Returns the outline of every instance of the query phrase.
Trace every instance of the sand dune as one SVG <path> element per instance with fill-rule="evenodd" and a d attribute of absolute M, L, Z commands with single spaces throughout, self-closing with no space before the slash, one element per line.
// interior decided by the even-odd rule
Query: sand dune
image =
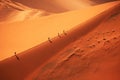
<path fill-rule="evenodd" d="M 28 1 L 22 0 L 13 0 L 19 2 L 23 4 L 33 8 L 38 9 L 44 10 L 50 12 L 57 13 L 66 11 L 79 9 L 88 7 L 94 5 L 95 5 L 106 2 L 111 1 L 116 1 L 114 0 L 52 0 L 54 1 L 46 0 L 33 0 L 35 1 L 31 0 L 26 0 Z"/>
<path fill-rule="evenodd" d="M 49 15 L 57 12 L 62 12 L 68 10 L 66 11 L 70 10 L 74 10 L 83 8 L 88 6 L 89 4 L 82 2 L 81 3 L 77 1 L 73 1 L 71 0 L 70 2 L 70 0 L 65 2 L 63 1 L 57 0 L 59 1 L 55 1 L 51 3 L 51 1 L 41 1 L 37 0 L 39 1 L 33 1 L 35 2 L 31 1 L 29 2 L 29 1 L 24 1 L 18 0 L 20 1 L 6 0 L 1 0 L 0 3 L 2 8 L 0 10 L 1 14 L 0 12 L 0 23 L 3 22 L 1 23 L 12 22 L 21 21 L 31 19 L 38 17 Z M 38 6 L 40 8 L 34 8 L 34 6 Z M 81 5 L 84 3 L 86 5 Z M 30 3 L 31 2 L 32 2 L 32 4 Z M 28 5 L 25 4 L 27 3 Z M 69 5 L 68 3 L 69 2 Z M 33 4 L 34 3 L 36 4 Z M 31 6 L 28 6 L 29 5 Z"/>
<path fill-rule="evenodd" d="M 37 80 L 50 80 L 48 79 L 55 80 L 119 80 L 120 78 L 119 76 L 120 72 L 120 56 L 119 52 L 120 48 L 120 27 L 119 19 L 120 21 L 120 11 L 113 15 L 108 18 L 94 30 L 89 32 L 90 33 L 86 35 L 74 42 L 70 44 L 62 50 L 55 56 L 54 56 L 47 62 L 41 67 L 34 72 L 34 75 L 30 76 L 27 80 L 32 79 L 30 78 Z"/>
<path fill-rule="evenodd" d="M 89 0 L 93 2 L 93 4 L 99 4 L 112 1 L 118 1 L 116 0 Z"/>
<path fill-rule="evenodd" d="M 47 26 L 54 26 L 55 29 L 52 29 L 52 32 L 49 32 L 53 34 L 49 34 L 49 36 L 51 35 L 52 37 L 56 35 L 58 31 L 65 29 L 67 33 L 67 35 L 61 34 L 62 38 L 58 38 L 58 37 L 56 37 L 52 39 L 53 43 L 50 43 L 48 41 L 43 43 L 26 51 L 23 52 L 22 53 L 18 54 L 19 57 L 20 57 L 20 61 L 17 61 L 14 55 L 13 57 L 9 58 L 0 62 L 0 71 L 1 73 L 0 74 L 1 76 L 0 76 L 1 78 L 0 79 L 6 80 L 5 79 L 9 79 L 9 80 L 22 80 L 27 77 L 28 75 L 32 74 L 33 71 L 40 67 L 43 63 L 46 63 L 47 60 L 49 60 L 53 55 L 56 55 L 59 51 L 61 51 L 65 46 L 67 46 L 68 44 L 72 43 L 78 39 L 83 37 L 83 36 L 87 35 L 89 32 L 92 32 L 95 29 L 97 28 L 99 30 L 97 26 L 102 22 L 110 17 L 109 17 L 112 16 L 113 14 L 120 9 L 119 2 L 112 2 L 112 3 L 107 3 L 107 4 L 99 5 L 99 6 L 92 7 L 85 10 L 82 10 L 82 11 L 73 11 L 74 12 L 62 13 L 62 14 L 56 14 L 48 17 L 45 17 L 40 19 L 36 19 L 31 21 L 30 19 L 29 21 L 19 22 L 13 24 L 1 24 L 1 32 L 5 35 L 1 35 L 5 37 L 6 36 L 6 40 L 8 40 L 7 37 L 15 37 L 13 40 L 10 40 L 14 42 L 13 40 L 15 39 L 18 42 L 19 39 L 25 39 L 23 41 L 25 41 L 26 40 L 26 42 L 24 42 L 24 46 L 25 44 L 28 40 L 32 40 L 27 37 L 28 36 L 28 34 L 31 36 L 32 35 L 32 38 L 35 40 L 35 38 L 33 38 L 33 33 L 32 34 L 30 34 L 31 32 L 28 32 L 26 35 L 24 34 L 23 29 L 25 30 L 25 34 L 28 29 L 28 28 L 25 29 L 25 27 L 27 27 L 28 26 L 30 28 L 30 31 L 32 30 L 32 32 L 33 32 L 33 29 L 39 29 L 38 32 L 40 32 L 40 33 L 37 33 L 37 34 L 40 34 L 42 32 L 39 28 L 35 27 L 35 25 L 39 27 L 39 26 L 43 26 L 42 24 L 46 24 L 42 22 L 42 23 L 39 23 L 42 20 L 46 21 L 46 20 L 48 20 L 48 22 L 49 22 L 49 19 L 50 19 L 50 22 L 52 18 L 52 21 L 57 21 L 58 23 L 55 24 L 54 23 L 52 24 L 52 22 L 48 23 Z M 60 72 L 58 73 L 55 77 L 50 74 L 51 75 L 50 78 L 46 75 L 46 72 L 42 74 L 40 73 L 39 76 L 46 76 L 46 77 L 41 77 L 40 78 L 38 77 L 38 80 L 42 79 L 42 80 L 47 80 L 51 78 L 51 79 L 58 79 L 60 77 L 56 78 L 57 75 L 60 75 L 61 76 L 59 73 L 62 73 Z M 72 80 L 72 78 L 69 78 L 67 79 L 68 76 L 66 75 L 66 72 L 65 72 L 63 77 L 60 78 L 63 79 L 65 78 L 66 80 Z M 17 40 L 18 33 L 21 34 L 22 38 L 18 38 L 18 40 Z M 40 41 L 38 41 L 40 43 L 40 41 L 45 41 L 38 38 L 41 35 L 37 36 L 36 40 L 40 39 Z M 61 24 L 63 28 L 60 27 L 60 29 L 59 28 L 56 28 L 58 26 L 58 24 Z M 64 57 L 62 58 L 63 60 L 69 59 L 69 55 L 68 58 L 66 58 L 64 59 Z M 5 29 L 7 31 L 7 28 L 10 33 L 5 32 Z M 90 15 L 87 14 L 89 12 L 91 11 Z M 16 31 L 19 28 L 20 32 Z M 5 41 L 7 43 L 7 41 L 5 41 L 5 38 L 2 40 Z M 47 70 L 47 73 L 49 73 L 49 70 Z M 14 28 L 16 27 L 17 24 L 17 29 Z M 71 27 L 76 26 L 76 27 L 73 28 Z M 10 34 L 12 32 L 11 36 L 10 36 Z M 9 34 L 9 36 L 7 36 L 7 34 Z M 31 46 L 26 44 L 27 46 Z M 56 57 L 52 59 L 56 59 Z M 73 18 L 75 21 L 73 21 Z M 24 27 L 24 28 L 21 28 L 21 27 Z M 48 31 L 45 29 L 45 31 Z M 58 31 L 55 30 L 58 29 Z M 29 80 L 32 78 L 28 79 Z M 82 16 L 84 14 L 84 16 Z M 28 23 L 30 23 L 29 25 Z M 32 28 L 34 26 L 34 28 Z M 20 28 L 22 29 L 20 30 Z M 37 31 L 35 30 L 35 32 Z M 23 34 L 21 32 L 23 32 Z M 4 33 L 6 33 L 6 35 Z M 13 35 L 14 33 L 15 35 Z M 48 35 L 46 35 L 47 37 Z M 23 36 L 25 37 L 23 38 Z M 34 41 L 32 41 L 33 43 Z M 85 41 L 83 43 L 85 43 Z M 36 43 L 37 45 L 38 43 Z M 4 46 L 4 44 L 2 46 Z M 61 71 L 63 70 L 61 69 Z M 10 72 L 12 72 L 12 74 Z M 66 77 L 64 77 L 65 75 Z M 46 26 L 46 25 L 43 25 Z M 64 27 L 67 26 L 67 27 Z M 12 31 L 15 30 L 15 31 Z M 19 44 L 20 45 L 21 43 Z M 35 45 L 35 42 L 34 45 Z M 14 44 L 11 44 L 14 45 Z M 117 49 L 118 50 L 119 48 Z M 33 46 L 33 44 L 32 45 Z M 19 48 L 20 49 L 20 47 Z M 9 66 L 9 68 L 8 67 Z"/>
<path fill-rule="evenodd" d="M 57 13 L 65 12 L 67 11 L 78 10 L 82 9 L 95 5 L 103 3 L 110 1 L 115 1 L 113 0 L 103 0 L 105 1 L 101 0 L 103 1 L 99 0 L 94 0 L 96 1 L 92 0 L 55 0 L 51 1 L 47 0 L 33 0 L 35 1 L 31 0 L 1 0 L 0 3 L 0 23 L 1 23 L 5 22 L 3 23 L 9 22 L 9 23 L 13 22 L 26 20 L 29 19 L 33 19 L 37 17 L 40 17 L 49 15 Z"/>
<path fill-rule="evenodd" d="M 53 14 L 48 12 L 47 12 L 43 10 L 39 10 L 30 8 L 20 3 L 9 0 L 1 0 L 0 4 L 1 4 L 0 8 L 1 6 L 0 11 L 0 23 L 9 23 L 18 21 L 22 21 L 30 19 L 34 19 L 34 18 L 48 15 Z"/>
<path fill-rule="evenodd" d="M 65 31 L 70 29 L 74 26 L 76 26 L 97 15 L 101 12 L 102 12 L 112 7 L 111 4 L 114 6 L 114 3 L 108 4 L 110 3 L 106 4 L 105 4 L 93 7 L 88 8 L 84 10 L 67 12 L 68 13 L 57 14 L 46 17 L 39 18 L 31 20 L 24 21 L 13 23 L 7 24 L 0 24 L 0 35 L 2 38 L 0 44 L 0 51 L 2 54 L 0 60 L 4 59 L 12 55 L 16 51 L 18 53 L 28 49 L 41 43 L 42 42 L 46 41 L 49 36 L 51 38 L 57 35 L 59 31 L 60 35 L 65 29 Z M 89 15 L 87 14 L 89 11 Z M 75 21 L 72 20 L 74 19 Z M 5 42 L 6 44 L 3 43 Z M 66 19 L 68 20 L 65 20 Z M 55 22 L 56 21 L 58 22 Z"/>

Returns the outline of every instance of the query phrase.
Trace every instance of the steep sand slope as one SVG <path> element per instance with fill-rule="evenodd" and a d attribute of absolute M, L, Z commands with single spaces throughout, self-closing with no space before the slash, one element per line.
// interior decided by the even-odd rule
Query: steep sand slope
<path fill-rule="evenodd" d="M 73 43 L 72 43 L 65 48 L 61 51 L 55 56 L 41 67 L 41 68 L 37 70 L 35 71 L 33 76 L 28 78 L 28 80 L 32 79 L 39 80 L 120 80 L 120 75 L 119 77 L 120 71 L 120 22 L 119 24 L 120 18 L 120 10 L 119 12 L 111 16 L 104 22 L 95 29 L 88 34 L 79 39 Z"/>
<path fill-rule="evenodd" d="M 99 4 L 112 1 L 118 1 L 116 0 L 89 0 L 94 3 L 92 4 L 96 4 L 94 5 Z"/>
<path fill-rule="evenodd" d="M 18 53 L 22 51 L 26 50 L 41 43 L 42 42 L 46 41 L 49 36 L 50 38 L 55 36 L 59 33 L 61 34 L 63 31 L 64 29 L 65 31 L 70 29 L 74 26 L 76 26 L 95 16 L 104 11 L 117 4 L 113 2 L 114 3 L 109 3 L 96 6 L 85 9 L 86 10 L 75 11 L 59 14 L 53 15 L 46 17 L 39 18 L 31 20 L 18 22 L 9 24 L 0 24 L 0 34 L 1 38 L 0 45 L 1 43 L 0 48 L 1 46 L 0 51 L 1 55 L 0 60 L 4 59 L 12 55 L 16 51 Z"/>
<path fill-rule="evenodd" d="M 0 70 L 1 74 L 0 72 L 1 77 L 0 79 L 1 79 L 5 80 L 3 79 L 16 80 L 23 80 L 26 76 L 30 74 L 41 65 L 45 62 L 51 57 L 66 46 L 67 45 L 72 42 L 86 34 L 95 28 L 99 24 L 108 17 L 112 14 L 117 10 L 119 10 L 119 2 L 114 2 L 114 3 L 109 3 L 109 6 L 108 4 L 99 6 L 98 8 L 96 7 L 89 10 L 94 10 L 98 9 L 97 10 L 96 12 L 93 12 L 93 14 L 89 15 L 89 17 L 86 22 L 83 21 L 84 23 L 78 25 L 77 23 L 76 23 L 78 26 L 72 30 L 71 30 L 67 32 L 67 36 L 66 36 L 62 38 L 57 38 L 59 37 L 54 38 L 54 42 L 52 44 L 48 42 L 46 42 L 33 48 L 26 51 L 18 55 L 20 58 L 20 62 L 19 60 L 18 62 L 14 56 L 10 58 L 0 62 Z M 112 13 L 110 14 L 108 16 L 108 13 Z M 111 4 L 113 5 L 111 6 L 110 4 Z M 82 18 L 85 20 L 86 20 L 86 19 Z M 68 13 L 71 14 L 73 13 Z M 94 14 L 95 16 L 92 15 Z M 86 10 L 85 12 L 87 12 Z M 9 69 L 8 67 L 9 65 Z M 12 71 L 12 75 L 11 73 Z"/>
<path fill-rule="evenodd" d="M 106 2 L 111 1 L 115 1 L 113 0 L 103 0 L 105 1 L 101 0 L 103 1 L 98 0 L 94 1 L 90 0 L 51 0 L 53 1 L 45 0 L 0 0 L 0 23 L 12 22 L 21 21 L 28 19 L 33 19 L 33 18 L 45 16 L 53 14 L 60 12 L 62 12 L 74 10 L 85 9 L 87 7 L 95 5 Z"/>
<path fill-rule="evenodd" d="M 90 6 L 95 5 L 102 3 L 108 2 L 111 1 L 116 1 L 114 0 L 51 0 L 53 1 L 49 0 L 13 0 L 15 1 L 23 4 L 30 7 L 37 9 L 44 10 L 48 12 L 58 13 L 61 12 L 65 12 L 66 11 L 80 9 L 85 8 Z"/>
<path fill-rule="evenodd" d="M 51 13 L 43 11 L 44 10 L 39 10 L 30 8 L 17 2 L 16 2 L 9 0 L 1 0 L 0 3 L 0 23 L 12 22 L 21 21 L 28 19 L 33 19 L 34 18 L 43 16 L 51 14 Z"/>
<path fill-rule="evenodd" d="M 80 1 L 76 0 L 72 1 L 74 0 L 51 0 L 53 1 L 47 0 L 33 0 L 35 1 L 31 0 L 13 0 L 15 1 L 23 4 L 32 8 L 43 10 L 50 12 L 56 13 L 63 12 L 71 10 L 79 9 L 90 6 L 90 4 L 84 1 Z"/>

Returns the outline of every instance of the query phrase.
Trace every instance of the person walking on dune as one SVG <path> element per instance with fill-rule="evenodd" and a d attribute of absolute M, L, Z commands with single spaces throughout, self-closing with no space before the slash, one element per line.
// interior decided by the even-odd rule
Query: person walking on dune
<path fill-rule="evenodd" d="M 52 42 L 48 36 L 48 40 L 51 44 Z"/>
<path fill-rule="evenodd" d="M 61 38 L 61 36 L 58 32 L 58 37 Z"/>
<path fill-rule="evenodd" d="M 66 30 L 63 30 L 64 35 L 66 35 L 68 34 L 64 31 Z"/>
<path fill-rule="evenodd" d="M 20 61 L 20 59 L 17 55 L 16 52 L 14 52 L 16 59 Z"/>

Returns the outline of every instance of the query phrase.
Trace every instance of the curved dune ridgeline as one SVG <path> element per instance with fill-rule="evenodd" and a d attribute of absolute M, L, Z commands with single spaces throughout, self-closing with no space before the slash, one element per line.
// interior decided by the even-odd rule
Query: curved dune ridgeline
<path fill-rule="evenodd" d="M 110 1 L 116 1 L 114 0 L 52 0 L 54 1 L 46 0 L 33 0 L 35 1 L 31 0 L 13 0 L 15 1 L 23 4 L 32 8 L 43 10 L 48 11 L 46 12 L 58 13 L 72 10 L 76 10 L 88 7 L 94 5 L 101 4 L 99 3 L 104 3 Z"/>
<path fill-rule="evenodd" d="M 3 80 L 22 80 L 26 79 L 30 74 L 31 76 L 33 72 L 40 67 L 45 63 L 51 58 L 56 55 L 59 51 L 63 50 L 65 47 L 71 43 L 72 43 L 77 40 L 83 36 L 87 35 L 88 33 L 97 28 L 99 24 L 100 24 L 105 20 L 107 19 L 117 11 L 120 9 L 120 3 L 118 0 L 117 2 L 113 2 L 104 4 L 99 6 L 94 7 L 81 12 L 80 11 L 64 13 L 58 15 L 54 15 L 50 17 L 58 16 L 55 18 L 59 17 L 64 18 L 60 20 L 64 20 L 65 18 L 65 17 L 69 15 L 72 19 L 70 20 L 72 20 L 74 24 L 71 24 L 73 28 L 67 31 L 64 31 L 68 34 L 67 35 L 61 34 L 62 38 L 56 37 L 52 38 L 52 43 L 51 43 L 48 41 L 46 41 L 42 43 L 39 45 L 27 50 L 22 52 L 16 55 L 21 59 L 19 60 L 17 60 L 15 56 L 13 56 L 4 60 L 0 61 L 0 79 Z M 7 26 L 11 27 L 16 26 L 22 27 L 23 26 L 29 26 L 29 27 L 33 26 L 33 27 L 41 21 L 38 18 L 37 21 L 34 22 L 34 20 L 32 21 L 28 21 L 20 23 L 6 24 L 7 25 L 1 24 L 2 28 L 3 29 L 4 29 L 3 26 Z M 84 19 L 82 23 L 79 21 L 74 22 L 73 18 L 74 19 L 72 15 L 77 15 L 74 13 L 76 13 L 80 14 L 75 17 L 77 17 L 81 14 L 84 14 L 85 18 L 84 17 L 80 17 Z M 72 22 L 68 20 L 71 18 L 67 18 L 65 19 L 68 19 L 67 24 Z M 90 15 L 85 14 L 85 12 L 88 13 L 90 12 L 91 11 Z M 65 23 L 61 25 L 67 26 L 65 25 Z M 54 25 L 50 25 L 48 26 L 52 26 Z M 31 24 L 28 23 L 32 22 L 31 23 Z M 24 33 L 23 36 L 25 35 Z M 84 15 L 80 15 L 82 16 Z M 47 18 L 46 16 L 45 18 Z M 40 26 L 39 24 L 38 26 Z M 53 36 L 55 36 L 54 34 Z"/>
<path fill-rule="evenodd" d="M 49 37 L 51 38 L 55 36 L 59 33 L 62 34 L 64 29 L 66 31 L 72 28 L 74 27 L 72 26 L 77 26 L 84 22 L 85 22 L 90 19 L 102 12 L 106 10 L 113 6 L 114 2 L 113 3 L 109 3 L 104 4 L 88 8 L 87 8 L 83 10 L 72 11 L 64 13 L 58 14 L 56 14 L 49 16 L 38 18 L 36 18 L 32 20 L 27 20 L 19 22 L 9 23 L 4 24 L 0 24 L 0 36 L 2 37 L 0 43 L 1 44 L 0 47 L 1 47 L 0 49 L 1 55 L 0 60 L 2 60 L 11 56 L 12 56 L 15 51 L 18 53 L 19 53 L 26 50 L 43 42 Z M 20 18 L 22 18 L 22 16 L 17 17 Z M 112 6 L 110 5 L 112 4 Z M 89 11 L 89 15 L 88 13 Z M 7 44 L 4 44 L 5 43 Z"/>
<path fill-rule="evenodd" d="M 12 0 L 1 0 L 0 3 L 0 24 L 3 23 L 11 23 L 21 21 L 32 19 L 39 17 L 46 16 L 52 14 L 54 14 L 49 12 L 48 12 L 44 10 L 32 9 L 34 8 L 27 7 L 27 6 L 20 3 L 16 2 Z"/>
<path fill-rule="evenodd" d="M 94 0 L 96 1 L 92 0 L 73 0 L 75 1 L 71 0 L 55 0 L 51 1 L 47 0 L 33 0 L 35 1 L 31 0 L 1 0 L 0 3 L 0 23 L 9 23 L 14 22 L 27 20 L 32 19 L 39 17 L 47 16 L 50 15 L 58 13 L 60 13 L 68 11 L 77 10 L 84 9 L 91 6 L 96 5 L 107 2 L 111 1 L 115 1 L 113 0 Z"/>

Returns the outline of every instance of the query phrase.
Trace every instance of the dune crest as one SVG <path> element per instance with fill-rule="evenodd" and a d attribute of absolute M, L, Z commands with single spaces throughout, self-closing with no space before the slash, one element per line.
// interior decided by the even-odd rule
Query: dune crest
<path fill-rule="evenodd" d="M 88 7 L 93 5 L 97 5 L 98 4 L 107 2 L 112 1 L 116 1 L 114 0 L 94 0 L 96 1 L 92 0 L 51 0 L 53 1 L 47 0 L 33 0 L 35 1 L 31 0 L 26 0 L 28 1 L 22 0 L 13 0 L 15 1 L 23 4 L 32 8 L 44 10 L 48 12 L 57 13 L 64 12 L 72 10 L 76 10 Z"/>
<path fill-rule="evenodd" d="M 12 48 L 9 50 L 5 50 L 11 52 L 15 51 L 15 47 L 16 48 L 20 49 L 20 46 L 22 46 L 21 49 L 22 50 L 31 46 L 33 47 L 29 49 L 22 52 L 18 54 L 15 53 L 15 55 L 0 62 L 0 79 L 7 80 L 30 80 L 35 79 L 40 80 L 40 79 L 44 80 L 53 79 L 71 80 L 73 79 L 77 80 L 78 76 L 82 73 L 80 73 L 79 72 L 83 71 L 83 77 L 78 79 L 86 79 L 91 80 L 91 78 L 85 76 L 91 74 L 89 75 L 95 76 L 90 73 L 92 71 L 88 71 L 85 75 L 84 72 L 89 65 L 89 60 L 92 62 L 93 59 L 94 61 L 95 56 L 94 52 L 96 53 L 102 51 L 106 53 L 109 53 L 104 51 L 106 51 L 106 50 L 110 51 L 116 48 L 116 50 L 116 51 L 112 53 L 118 52 L 119 48 L 117 48 L 116 47 L 120 45 L 112 45 L 115 46 L 109 49 L 109 44 L 110 43 L 112 38 L 112 44 L 116 44 L 119 40 L 119 35 L 114 35 L 120 31 L 113 30 L 106 33 L 110 33 L 112 34 L 111 38 L 108 34 L 104 33 L 104 34 L 100 32 L 102 31 L 110 30 L 114 27 L 113 26 L 109 28 L 99 27 L 99 25 L 104 25 L 103 21 L 108 20 L 109 22 L 109 18 L 113 17 L 115 14 L 119 12 L 120 6 L 120 1 L 115 1 L 117 2 L 113 2 L 100 5 L 88 8 L 84 10 L 78 11 L 67 12 L 65 13 L 52 15 L 50 16 L 29 20 L 23 22 L 19 22 L 8 24 L 0 24 L 1 36 L 5 36 L 1 39 L 8 45 L 3 44 L 1 40 L 2 45 L 1 46 L 5 49 Z M 68 50 L 68 51 L 63 54 L 62 54 L 64 50 L 68 49 L 68 47 L 72 47 L 75 42 L 74 50 L 76 51 L 69 54 L 67 52 L 71 52 L 71 50 Z M 86 60 L 84 61 L 82 66 L 80 65 L 76 66 L 80 59 Z M 98 35 L 94 37 L 93 36 L 91 39 L 91 35 L 98 34 L 93 32 L 99 31 L 100 33 L 100 38 Z M 77 58 L 82 54 L 76 53 L 80 51 L 80 52 L 85 53 L 84 55 L 83 53 L 84 58 Z M 111 71 L 114 71 L 111 67 L 117 67 L 113 65 L 118 65 L 118 63 L 114 63 L 116 64 L 109 64 L 113 66 L 110 67 Z M 53 63 L 46 66 L 45 65 L 50 61 L 54 62 Z M 95 39 L 100 40 L 95 44 L 93 44 L 94 40 L 97 40 Z M 106 41 L 106 36 L 109 37 L 110 41 Z M 56 65 L 56 61 L 61 64 L 65 64 L 63 65 Z M 87 41 L 92 40 L 87 44 L 86 41 L 89 37 L 90 39 Z M 61 75 L 61 71 L 65 70 L 65 68 L 69 68 L 67 69 Z M 43 37 L 41 39 L 42 32 L 45 32 Z M 106 70 L 107 69 L 106 64 L 105 66 L 101 71 L 105 69 Z M 60 30 L 64 33 L 58 34 L 57 33 L 60 31 Z M 101 58 L 101 54 L 96 55 L 100 58 L 99 59 Z M 99 46 L 95 45 L 98 43 L 102 43 Z M 49 36 L 47 41 L 44 40 L 46 40 L 46 36 Z M 89 44 L 90 44 L 87 48 L 84 46 L 88 45 Z M 60 28 L 57 24 L 61 24 Z M 79 44 L 79 40 L 81 41 L 81 38 L 83 42 L 80 42 Z M 105 79 L 109 79 L 107 75 Z M 40 44 L 34 47 L 33 46 L 37 44 Z M 101 76 L 96 77 L 95 75 L 96 79 L 97 79 Z M 88 54 L 93 53 L 92 56 Z M 83 45 L 79 45 L 80 43 L 84 44 Z M 81 49 L 79 51 L 79 46 L 80 46 Z M 12 40 L 8 41 L 8 38 Z M 104 47 L 100 46 L 104 44 Z M 98 70 L 94 70 L 95 73 Z M 116 80 L 120 80 L 117 77 Z M 43 41 L 45 41 L 46 42 L 40 43 Z M 75 73 L 79 73 L 80 74 L 78 75 Z M 41 28 L 40 26 L 42 26 L 42 30 Z M 85 59 L 89 57 L 87 60 Z M 58 35 L 55 37 L 56 34 Z M 114 28 L 117 29 L 117 27 Z M 87 14 L 90 13 L 89 15 Z M 71 46 L 69 45 L 72 44 Z M 101 51 L 96 51 L 99 50 Z M 117 60 L 119 59 L 118 57 Z M 48 66 L 51 65 L 53 66 Z M 6 76 L 7 73 L 7 78 Z"/>

